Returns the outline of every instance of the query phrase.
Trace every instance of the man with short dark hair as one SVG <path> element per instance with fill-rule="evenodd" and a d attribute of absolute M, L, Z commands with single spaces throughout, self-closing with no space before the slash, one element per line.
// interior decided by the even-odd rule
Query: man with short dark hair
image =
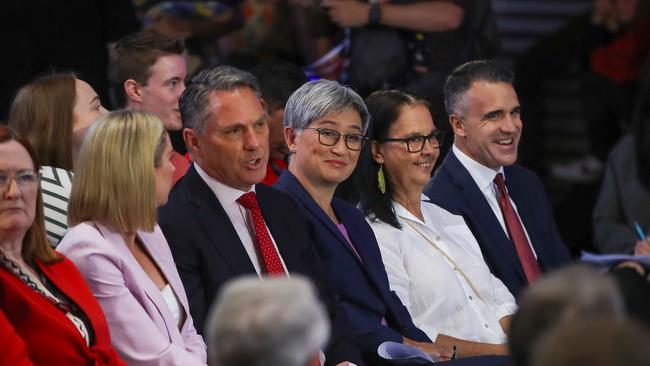
<path fill-rule="evenodd" d="M 139 109 L 154 113 L 161 119 L 166 129 L 171 132 L 179 131 L 182 127 L 178 101 L 185 88 L 185 80 L 187 76 L 187 67 L 184 53 L 185 49 L 181 41 L 167 37 L 152 31 L 143 31 L 126 36 L 119 40 L 114 47 L 111 63 L 111 74 L 118 93 L 127 108 Z M 173 179 L 174 183 L 183 176 L 189 166 L 189 162 L 182 156 L 185 152 L 181 144 L 176 144 L 172 160 L 176 169 Z"/>
<path fill-rule="evenodd" d="M 484 258 L 494 275 L 501 279 L 516 298 L 522 289 L 548 271 L 570 261 L 569 253 L 557 230 L 550 205 L 541 182 L 535 174 L 528 170 L 515 165 L 522 128 L 518 98 L 513 86 L 514 75 L 508 68 L 494 61 L 471 61 L 456 68 L 447 79 L 444 87 L 445 105 L 455 137 L 453 146 L 424 192 L 431 198 L 432 202 L 449 211 L 463 216 L 480 245 Z"/>
<path fill-rule="evenodd" d="M 226 65 L 201 71 L 192 78 L 180 99 L 180 107 L 184 129 L 183 136 L 194 162 L 183 179 L 173 188 L 167 204 L 159 209 L 159 223 L 168 241 L 189 299 L 192 316 L 199 331 L 203 329 L 207 311 L 222 285 L 232 278 L 247 274 L 278 276 L 299 273 L 311 279 L 315 284 L 330 316 L 333 332 L 326 354 L 326 365 L 333 365 L 349 361 L 360 364 L 359 353 L 348 340 L 345 317 L 327 286 L 304 218 L 291 198 L 275 189 L 259 184 L 265 176 L 269 153 L 267 115 L 260 100 L 260 89 L 254 76 L 249 73 Z"/>

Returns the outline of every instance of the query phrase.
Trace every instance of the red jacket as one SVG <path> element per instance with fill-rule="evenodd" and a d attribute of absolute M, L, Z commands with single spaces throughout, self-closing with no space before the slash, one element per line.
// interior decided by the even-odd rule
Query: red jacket
<path fill-rule="evenodd" d="M 9 339 L 16 347 L 8 357 L 14 357 L 10 362 L 1 357 L 2 365 L 67 365 L 126 366 L 111 346 L 108 325 L 98 304 L 81 275 L 73 263 L 67 259 L 47 266 L 37 260 L 37 264 L 44 274 L 58 289 L 72 300 L 88 316 L 94 335 L 94 343 L 89 348 L 75 326 L 62 311 L 3 267 L 0 267 L 0 339 Z M 24 356 L 23 348 L 27 350 L 28 361 Z"/>

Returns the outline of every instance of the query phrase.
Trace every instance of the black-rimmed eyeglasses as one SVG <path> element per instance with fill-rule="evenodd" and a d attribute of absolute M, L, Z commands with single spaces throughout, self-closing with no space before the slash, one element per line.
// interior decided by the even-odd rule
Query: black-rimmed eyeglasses
<path fill-rule="evenodd" d="M 440 130 L 432 131 L 429 135 L 415 135 L 403 138 L 385 138 L 380 142 L 399 142 L 406 143 L 408 151 L 412 153 L 419 153 L 424 149 L 425 143 L 428 140 L 432 148 L 439 148 L 443 142 L 444 136 L 444 132 Z"/>
<path fill-rule="evenodd" d="M 338 131 L 326 128 L 306 128 L 304 129 L 316 130 L 318 133 L 319 142 L 323 145 L 328 146 L 333 146 L 337 144 L 341 137 L 344 137 L 346 147 L 350 150 L 355 151 L 361 150 L 365 142 L 368 138 L 360 134 L 342 134 Z"/>

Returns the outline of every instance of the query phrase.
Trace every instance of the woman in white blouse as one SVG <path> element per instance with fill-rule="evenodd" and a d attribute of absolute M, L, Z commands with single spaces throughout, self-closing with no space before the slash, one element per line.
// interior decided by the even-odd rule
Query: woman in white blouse
<path fill-rule="evenodd" d="M 366 102 L 373 124 L 371 130 L 371 152 L 362 157 L 360 170 L 356 177 L 361 197 L 361 207 L 377 238 L 391 287 L 410 312 L 416 326 L 425 331 L 433 341 L 457 346 L 457 354 L 464 356 L 507 353 L 506 341 L 509 321 L 516 308 L 515 300 L 506 287 L 492 274 L 484 261 L 478 244 L 463 219 L 431 203 L 422 193 L 438 157 L 442 134 L 434 125 L 427 103 L 401 91 L 378 91 L 369 96 Z"/>

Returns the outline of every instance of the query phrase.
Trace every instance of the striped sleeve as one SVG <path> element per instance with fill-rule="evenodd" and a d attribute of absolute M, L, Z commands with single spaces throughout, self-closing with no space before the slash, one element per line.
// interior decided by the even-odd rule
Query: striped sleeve
<path fill-rule="evenodd" d="M 72 186 L 73 172 L 58 168 L 46 166 L 41 169 L 41 186 L 42 190 L 45 220 L 45 226 L 50 244 L 55 247 L 68 229 L 67 220 L 67 216 L 68 202 Z"/>

